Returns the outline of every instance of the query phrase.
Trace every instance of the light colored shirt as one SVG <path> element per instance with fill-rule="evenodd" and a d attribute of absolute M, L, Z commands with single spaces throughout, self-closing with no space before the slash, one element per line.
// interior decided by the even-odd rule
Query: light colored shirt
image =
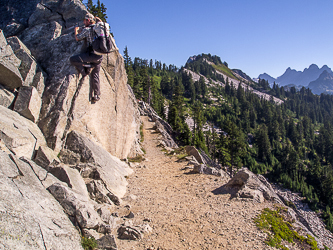
<path fill-rule="evenodd" d="M 91 28 L 95 25 L 91 25 L 89 26 L 84 28 L 81 32 L 82 33 L 77 34 L 77 38 L 80 40 L 86 39 L 89 44 L 92 44 L 94 36 L 93 35 L 93 28 Z"/>

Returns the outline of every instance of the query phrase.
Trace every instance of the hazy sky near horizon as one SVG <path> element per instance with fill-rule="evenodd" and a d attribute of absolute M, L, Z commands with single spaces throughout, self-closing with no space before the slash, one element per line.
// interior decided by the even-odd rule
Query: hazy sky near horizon
<path fill-rule="evenodd" d="M 222 60 L 227 62 L 232 69 L 240 69 L 251 77 L 256 77 L 263 72 L 275 77 L 282 75 L 288 67 L 301 71 L 313 63 L 321 67 L 325 64 L 333 68 L 333 0 L 205 0 L 169 0 L 165 1 L 147 0 L 136 1 L 132 0 L 113 1 L 107 0 L 102 1 L 107 7 L 108 21 L 114 34 L 117 45 L 122 53 L 126 45 L 132 59 L 139 57 L 143 59 L 155 59 L 167 64 L 173 64 L 179 67 L 184 65 L 190 56 L 206 53 L 220 56 Z"/>

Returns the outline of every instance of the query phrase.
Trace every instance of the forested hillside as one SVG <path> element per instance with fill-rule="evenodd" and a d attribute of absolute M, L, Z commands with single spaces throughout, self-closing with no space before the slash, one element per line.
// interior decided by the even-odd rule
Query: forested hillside
<path fill-rule="evenodd" d="M 160 116 L 165 117 L 166 111 L 164 107 L 168 107 L 167 120 L 175 131 L 178 141 L 185 145 L 193 145 L 205 151 L 214 159 L 228 169 L 231 174 L 236 170 L 242 167 L 247 167 L 255 173 L 263 174 L 271 180 L 300 193 L 304 196 L 314 210 L 320 212 L 330 230 L 333 231 L 333 219 L 331 214 L 333 207 L 333 173 L 332 169 L 333 159 L 333 95 L 314 95 L 310 90 L 303 87 L 299 92 L 294 87 L 288 91 L 274 84 L 271 89 L 267 80 L 261 80 L 257 83 L 242 78 L 229 69 L 227 63 L 222 61 L 218 56 L 207 55 L 203 54 L 193 57 L 180 69 L 172 65 L 163 64 L 159 61 L 145 60 L 138 58 L 131 59 L 125 47 L 124 55 L 129 84 L 132 88 L 137 98 L 150 103 Z M 187 117 L 192 117 L 194 122 L 194 128 L 192 132 L 185 121 Z M 208 124 L 212 128 L 204 131 L 204 124 Z M 231 83 L 235 80 L 239 82 L 238 87 Z"/>

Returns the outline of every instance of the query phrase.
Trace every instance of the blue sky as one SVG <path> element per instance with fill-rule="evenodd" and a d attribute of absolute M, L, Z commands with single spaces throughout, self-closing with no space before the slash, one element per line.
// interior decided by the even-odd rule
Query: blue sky
<path fill-rule="evenodd" d="M 160 1 L 156 0 L 129 0 L 115 1 L 101 0 L 107 7 L 108 21 L 115 36 L 117 45 L 122 53 L 127 45 L 131 58 L 138 57 L 145 59 L 157 59 L 167 64 L 173 64 L 179 67 L 185 65 L 189 56 L 205 53 L 209 53 L 220 56 L 222 60 L 227 62 L 230 68 L 240 69 L 252 77 L 256 77 L 260 74 L 265 72 L 274 77 L 281 76 L 288 67 L 298 70 L 303 70 L 313 63 L 321 67 L 325 64 L 333 68 L 333 0 L 327 0 L 241 0 L 177 0 Z"/>

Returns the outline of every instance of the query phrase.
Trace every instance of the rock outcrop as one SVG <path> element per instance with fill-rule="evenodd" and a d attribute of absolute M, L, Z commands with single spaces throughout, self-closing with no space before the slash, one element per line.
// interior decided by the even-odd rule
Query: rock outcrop
<path fill-rule="evenodd" d="M 280 199 L 275 193 L 270 185 L 263 176 L 258 176 L 253 173 L 246 168 L 243 168 L 234 175 L 233 177 L 223 188 L 232 194 L 232 197 L 250 199 L 256 202 L 262 203 L 266 200 L 269 201 L 273 201 L 282 204 L 284 203 Z"/>
<path fill-rule="evenodd" d="M 14 105 L 14 110 L 31 121 L 36 122 L 38 119 L 41 106 L 41 99 L 35 87 L 29 87 L 24 86 L 20 87 L 18 95 Z"/>
<path fill-rule="evenodd" d="M 2 106 L 0 106 L 0 139 L 9 150 L 13 153 L 19 157 L 24 156 L 30 159 L 34 157 L 35 151 L 41 146 L 46 146 L 46 142 L 42 133 L 36 124 L 31 121 L 26 119 L 17 113 Z"/>
<path fill-rule="evenodd" d="M 0 218 L 2 231 L 0 239 L 0 245 L 6 249 L 82 249 L 80 242 L 80 235 L 66 215 L 60 205 L 46 189 L 41 180 L 36 177 L 36 169 L 34 169 L 27 163 L 18 159 L 16 156 L 10 155 L 0 151 Z"/>
<path fill-rule="evenodd" d="M 127 176 L 133 172 L 126 163 L 118 158 L 133 157 L 142 153 L 140 146 L 140 115 L 137 102 L 131 89 L 127 84 L 127 77 L 123 59 L 117 48 L 110 54 L 104 57 L 100 74 L 101 92 L 101 100 L 94 104 L 90 102 L 90 90 L 89 77 L 79 78 L 75 69 L 70 63 L 69 58 L 74 55 L 86 50 L 86 43 L 76 42 L 74 35 L 74 24 L 81 23 L 87 11 L 81 0 L 5 1 L 0 5 L 0 13 L 3 17 L 0 21 L 0 190 L 0 203 L 1 223 L 5 227 L 0 238 L 0 245 L 8 249 L 82 249 L 80 233 L 85 237 L 93 236 L 97 239 L 100 248 L 117 249 L 114 236 L 110 234 L 117 222 L 111 215 L 112 208 L 121 205 L 121 199 L 126 192 Z"/>
<path fill-rule="evenodd" d="M 162 136 L 161 145 L 162 143 L 164 147 L 173 148 L 178 148 L 177 144 L 174 140 L 174 132 L 171 126 L 159 116 L 153 108 L 148 104 L 142 101 L 139 101 L 139 106 L 140 114 L 146 116 L 147 116 L 154 122 L 155 122 L 156 129 Z"/>
<path fill-rule="evenodd" d="M 133 171 L 126 163 L 113 156 L 100 146 L 97 145 L 87 138 L 74 131 L 72 131 L 68 136 L 66 142 L 66 148 L 71 151 L 80 155 L 81 157 L 80 161 L 83 163 L 92 163 L 95 167 L 98 173 L 99 179 L 103 180 L 105 184 L 107 189 L 112 193 L 120 198 L 121 198 L 125 195 L 127 182 L 125 176 L 130 175 Z"/>
<path fill-rule="evenodd" d="M 0 62 L 3 66 L 0 71 L 6 73 L 11 72 L 14 83 L 10 83 L 12 89 L 23 86 L 34 86 L 42 97 L 43 102 L 38 124 L 45 136 L 48 146 L 57 152 L 61 150 L 67 134 L 72 130 L 76 131 L 97 142 L 113 155 L 122 158 L 142 153 L 139 145 L 139 128 L 140 124 L 136 101 L 127 84 L 127 76 L 125 71 L 123 58 L 117 50 L 104 58 L 100 74 L 101 90 L 101 100 L 92 106 L 90 102 L 89 76 L 79 80 L 75 68 L 70 65 L 69 58 L 87 49 L 83 42 L 76 43 L 74 36 L 74 23 L 82 23 L 87 10 L 80 0 L 72 1 L 68 0 L 58 1 L 47 0 L 37 4 L 36 1 L 24 0 L 19 2 L 7 3 L 15 12 L 8 14 L 16 17 L 17 13 L 24 13 L 27 17 L 28 23 L 21 19 L 14 22 L 21 27 L 14 32 L 10 32 L 11 27 L 15 26 L 9 18 L 5 18 L 0 27 L 5 30 L 7 36 L 15 33 L 16 37 L 12 37 L 7 39 L 16 55 L 16 67 L 19 60 L 24 59 L 24 63 L 20 64 L 17 69 L 9 70 L 8 61 Z M 40 81 L 44 73 L 46 77 L 44 94 L 40 89 Z M 7 58 L 13 53 L 9 50 Z M 45 70 L 40 71 L 38 64 Z"/>
<path fill-rule="evenodd" d="M 308 203 L 304 202 L 304 197 L 299 196 L 297 193 L 293 193 L 289 190 L 281 187 L 278 185 L 273 185 L 273 189 L 276 193 L 286 205 L 290 207 L 288 211 L 292 210 L 295 218 L 295 222 L 294 226 L 297 228 L 301 226 L 304 230 L 308 232 L 308 234 L 313 235 L 318 243 L 318 248 L 322 249 L 324 245 L 331 249 L 333 248 L 333 234 L 327 230 L 325 225 L 321 219 L 317 216 L 316 212 L 312 211 L 309 207 Z"/>

